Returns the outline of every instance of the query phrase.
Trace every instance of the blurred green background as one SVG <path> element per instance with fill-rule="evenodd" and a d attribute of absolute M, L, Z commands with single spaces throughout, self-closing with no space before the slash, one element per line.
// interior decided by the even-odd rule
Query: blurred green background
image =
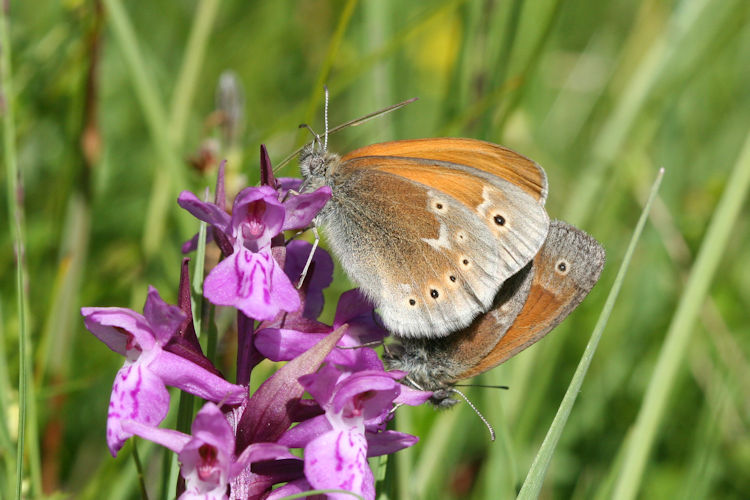
<path fill-rule="evenodd" d="M 657 169 L 664 166 L 667 173 L 612 315 L 542 486 L 541 498 L 750 498 L 750 253 L 747 209 L 740 210 L 750 164 L 750 4 L 745 0 L 569 0 L 325 1 L 111 0 L 17 1 L 10 1 L 1 50 L 11 57 L 2 74 L 4 125 L 2 216 L 8 227 L 1 233 L 0 386 L 0 487 L 9 498 L 15 490 L 20 325 L 14 253 L 16 211 L 22 209 L 30 390 L 23 488 L 28 498 L 140 498 L 130 444 L 115 461 L 106 451 L 104 430 L 110 387 L 121 360 L 85 330 L 77 309 L 83 305 L 142 307 L 148 283 L 157 287 L 168 302 L 176 301 L 181 243 L 197 231 L 197 223 L 175 205 L 176 195 L 185 188 L 197 193 L 214 184 L 216 161 L 228 157 L 232 190 L 257 182 L 258 146 L 265 143 L 276 165 L 309 137 L 296 128 L 303 121 L 322 131 L 322 85 L 330 87 L 330 120 L 333 125 L 414 96 L 420 99 L 404 109 L 330 137 L 330 149 L 343 152 L 377 141 L 446 135 L 474 137 L 500 143 L 539 161 L 550 178 L 549 212 L 592 233 L 608 250 L 608 266 L 587 301 L 547 339 L 481 378 L 482 382 L 508 384 L 510 391 L 470 389 L 470 396 L 499 432 L 492 444 L 482 423 L 465 404 L 444 413 L 424 408 L 398 410 L 398 429 L 420 435 L 421 443 L 391 459 L 389 476 L 378 488 L 391 498 L 514 498 L 550 425 L 604 303 Z M 140 442 L 150 499 L 164 496 L 162 453 Z M 330 320 L 337 295 L 351 286 L 339 272 L 325 313 Z M 21 198 L 10 197 L 14 164 L 22 173 Z M 231 333 L 218 345 L 224 360 L 233 360 Z M 637 418 L 652 432 L 632 434 Z M 298 176 L 294 161 L 279 175 Z M 713 217 L 721 201 L 735 208 Z M 693 266 L 702 254 L 717 265 Z"/>

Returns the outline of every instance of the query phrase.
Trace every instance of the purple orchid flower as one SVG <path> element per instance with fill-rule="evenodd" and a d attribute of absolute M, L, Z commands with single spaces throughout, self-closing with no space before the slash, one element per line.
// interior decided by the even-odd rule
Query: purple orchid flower
<path fill-rule="evenodd" d="M 186 317 L 178 307 L 165 304 L 154 287 L 150 287 L 142 315 L 126 308 L 108 307 L 86 307 L 81 309 L 87 329 L 114 351 L 126 357 L 125 363 L 116 375 L 110 400 L 107 424 L 107 444 L 114 457 L 132 434 L 124 430 L 121 425 L 124 420 L 131 420 L 150 426 L 156 426 L 165 418 L 169 405 L 169 396 L 166 385 L 177 387 L 204 399 L 231 404 L 238 404 L 247 398 L 247 388 L 232 384 L 210 371 L 180 356 L 163 349 L 179 329 Z"/>
<path fill-rule="evenodd" d="M 270 320 L 280 311 L 295 311 L 300 305 L 299 297 L 289 279 L 272 256 L 270 250 L 272 238 L 284 230 L 306 227 L 330 197 L 330 189 L 321 189 L 313 193 L 291 196 L 283 203 L 279 201 L 277 191 L 269 186 L 249 187 L 241 191 L 235 199 L 231 216 L 216 204 L 201 201 L 192 193 L 183 190 L 178 199 L 178 204 L 196 217 L 211 224 L 216 241 L 226 240 L 233 250 L 221 249 L 227 257 L 216 266 L 207 277 L 204 284 L 204 295 L 214 304 L 235 307 L 247 316 L 260 320 Z"/>
<path fill-rule="evenodd" d="M 307 483 L 314 489 L 340 489 L 353 492 L 367 499 L 375 499 L 374 479 L 367 462 L 368 457 L 392 453 L 416 443 L 417 437 L 393 431 L 383 430 L 384 424 L 391 418 L 394 404 L 418 405 L 426 401 L 432 393 L 413 390 L 400 384 L 395 380 L 405 375 L 400 372 L 386 372 L 382 370 L 366 370 L 353 373 L 344 372 L 331 365 L 326 365 L 316 373 L 300 377 L 299 381 L 321 406 L 325 414 L 310 419 L 290 429 L 277 442 L 291 448 L 304 448 L 304 472 Z M 329 498 L 342 499 L 351 497 L 344 494 L 329 494 Z M 301 489 L 305 486 L 302 482 L 297 482 L 292 487 Z"/>
<path fill-rule="evenodd" d="M 330 332 L 346 324 L 349 328 L 337 345 L 346 349 L 334 349 L 327 359 L 333 363 L 348 366 L 353 371 L 369 368 L 382 370 L 382 364 L 374 351 L 361 345 L 382 341 L 388 333 L 376 322 L 373 306 L 357 288 L 341 294 L 332 327 L 306 318 L 290 317 L 280 327 L 262 325 L 255 335 L 255 345 L 259 352 L 272 361 L 289 361 L 314 345 Z"/>
<path fill-rule="evenodd" d="M 286 447 L 273 443 L 256 443 L 247 447 L 239 456 L 235 456 L 235 439 L 233 429 L 219 408 L 214 403 L 206 403 L 196 416 L 191 427 L 192 436 L 177 431 L 157 428 L 135 421 L 125 421 L 121 424 L 126 431 L 161 445 L 177 453 L 181 464 L 181 474 L 185 481 L 185 492 L 178 498 L 182 500 L 215 499 L 227 499 L 227 488 L 233 480 L 246 471 L 252 463 L 271 460 L 286 459 L 297 460 Z"/>
<path fill-rule="evenodd" d="M 285 215 L 284 208 L 278 200 L 276 190 L 267 186 L 247 188 L 240 192 L 234 202 L 231 216 L 214 204 L 202 202 L 190 192 L 183 192 L 178 199 L 179 204 L 198 218 L 212 224 L 214 233 L 219 232 L 232 244 L 233 253 L 217 265 L 206 278 L 204 284 L 204 295 L 214 304 L 235 307 L 249 317 L 257 319 L 272 319 L 280 310 L 293 311 L 299 307 L 299 298 L 292 284 L 273 258 L 270 251 L 271 239 L 282 231 Z"/>

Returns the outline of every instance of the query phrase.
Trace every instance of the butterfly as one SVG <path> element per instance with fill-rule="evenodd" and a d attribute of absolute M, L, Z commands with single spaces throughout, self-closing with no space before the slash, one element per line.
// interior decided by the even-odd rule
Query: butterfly
<path fill-rule="evenodd" d="M 401 338 L 397 343 L 389 345 L 385 353 L 386 364 L 389 368 L 409 372 L 406 381 L 417 389 L 435 391 L 430 401 L 437 406 L 450 406 L 457 401 L 450 396 L 457 381 L 477 375 L 497 366 L 541 339 L 569 315 L 588 294 L 598 280 L 605 261 L 605 250 L 595 239 L 582 231 L 562 221 L 553 221 L 550 225 L 545 243 L 530 263 L 504 283 L 496 296 L 492 309 L 479 317 L 468 327 L 444 337 L 427 339 Z"/>
<path fill-rule="evenodd" d="M 397 336 L 417 338 L 440 338 L 470 325 L 475 318 L 490 309 L 501 286 L 534 258 L 547 237 L 549 219 L 544 206 L 547 194 L 547 181 L 545 171 L 532 160 L 499 145 L 473 139 L 435 138 L 388 142 L 370 145 L 340 156 L 310 144 L 300 153 L 300 169 L 304 179 L 301 192 L 309 192 L 324 186 L 330 186 L 333 195 L 314 221 L 324 229 L 330 246 L 349 276 L 377 307 L 385 327 Z"/>

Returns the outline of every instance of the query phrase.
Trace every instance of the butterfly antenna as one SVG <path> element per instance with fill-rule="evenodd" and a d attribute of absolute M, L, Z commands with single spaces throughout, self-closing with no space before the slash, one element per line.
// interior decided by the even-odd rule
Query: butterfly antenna
<path fill-rule="evenodd" d="M 376 340 L 353 346 L 342 346 L 336 345 L 335 348 L 345 350 L 358 349 L 366 347 L 373 348 L 378 347 L 385 344 L 383 340 Z"/>
<path fill-rule="evenodd" d="M 362 117 L 351 120 L 336 126 L 325 132 L 328 134 L 332 134 L 344 128 L 358 126 L 372 119 L 386 114 L 396 110 L 416 101 L 418 98 L 415 97 L 387 107 L 375 112 L 366 115 Z M 303 145 L 291 153 L 274 167 L 274 172 L 278 171 L 288 163 L 298 156 L 305 146 Z M 299 128 L 306 128 L 311 129 L 306 124 L 302 124 Z"/>
<path fill-rule="evenodd" d="M 324 135 L 323 152 L 327 151 L 328 133 L 328 117 L 329 95 L 329 91 L 326 85 L 324 85 L 324 93 L 325 97 L 324 102 Z"/>
<path fill-rule="evenodd" d="M 486 418 L 482 414 L 472 402 L 460 391 L 454 388 L 449 389 L 455 393 L 462 397 L 466 402 L 473 410 L 486 426 L 490 434 L 491 441 L 495 441 L 495 432 L 493 428 Z"/>
<path fill-rule="evenodd" d="M 454 386 L 459 387 L 477 387 L 486 388 L 501 389 L 508 390 L 510 386 L 500 385 L 495 385 L 475 384 L 457 384 Z"/>
<path fill-rule="evenodd" d="M 314 138 L 314 142 L 316 142 L 320 147 L 321 143 L 321 139 L 319 135 L 307 124 L 303 123 L 299 125 L 299 128 L 304 128 L 308 130 L 313 136 Z M 327 132 L 326 135 L 327 136 Z M 327 137 L 326 138 L 327 141 Z"/>

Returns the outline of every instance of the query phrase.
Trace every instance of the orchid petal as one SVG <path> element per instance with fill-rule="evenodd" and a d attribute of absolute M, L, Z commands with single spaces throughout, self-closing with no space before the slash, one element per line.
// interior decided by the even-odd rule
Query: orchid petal
<path fill-rule="evenodd" d="M 240 239 L 244 246 L 252 251 L 258 251 L 268 247 L 273 237 L 281 232 L 285 217 L 284 207 L 277 199 L 278 195 L 274 189 L 268 186 L 244 188 L 236 197 L 233 205 L 231 222 L 235 237 Z"/>
<path fill-rule="evenodd" d="M 400 393 L 393 402 L 397 404 L 404 404 L 412 406 L 417 406 L 422 404 L 428 400 L 433 394 L 431 391 L 423 391 L 417 390 L 402 384 L 400 386 Z"/>
<path fill-rule="evenodd" d="M 334 320 L 334 328 L 346 323 L 350 327 L 347 335 L 357 339 L 360 344 L 366 344 L 383 340 L 389 333 L 379 325 L 376 319 L 376 315 L 373 304 L 369 301 L 359 289 L 353 289 L 342 294 L 339 299 Z"/>
<path fill-rule="evenodd" d="M 179 388 L 189 393 L 210 401 L 226 404 L 237 404 L 243 401 L 247 396 L 247 387 L 233 384 L 184 358 L 169 352 L 161 351 L 156 359 L 149 364 L 150 369 L 161 378 L 165 384 Z"/>
<path fill-rule="evenodd" d="M 239 473 L 246 467 L 252 463 L 280 459 L 294 459 L 298 458 L 290 453 L 287 447 L 280 444 L 272 443 L 255 443 L 248 446 L 237 459 L 232 469 L 234 473 Z"/>
<path fill-rule="evenodd" d="M 367 442 L 365 437 L 361 432 L 338 431 L 331 431 L 316 438 L 305 447 L 305 475 L 311 486 L 315 489 L 338 489 L 350 491 L 360 495 L 367 500 L 375 499 L 374 478 L 367 461 Z M 338 500 L 351 500 L 351 495 L 335 493 L 328 493 L 328 498 Z"/>
<path fill-rule="evenodd" d="M 282 196 L 279 197 L 283 199 L 283 198 L 287 191 L 299 192 L 303 181 L 300 177 L 278 177 L 276 180 L 280 191 L 281 191 Z"/>
<path fill-rule="evenodd" d="M 156 344 L 153 334 L 145 318 L 140 314 L 129 309 L 116 307 L 85 307 L 81 309 L 86 328 L 115 352 L 127 357 L 135 348 L 144 351 L 153 348 Z"/>
<path fill-rule="evenodd" d="M 330 365 L 325 365 L 315 373 L 299 377 L 299 382 L 305 389 L 317 401 L 324 407 L 330 405 L 336 389 L 336 384 L 343 375 L 338 369 Z"/>
<path fill-rule="evenodd" d="M 323 186 L 313 192 L 300 194 L 291 196 L 283 203 L 286 210 L 286 216 L 283 226 L 283 230 L 298 229 L 307 228 L 323 207 L 333 195 L 329 186 Z"/>
<path fill-rule="evenodd" d="M 286 276 L 267 252 L 254 253 L 244 248 L 238 248 L 233 255 L 219 263 L 206 278 L 204 284 L 204 293 L 207 299 L 217 305 L 235 306 L 249 317 L 260 320 L 271 320 L 280 310 L 293 311 L 300 307 L 299 297 Z"/>
<path fill-rule="evenodd" d="M 337 413 L 344 411 L 344 417 L 361 415 L 367 421 L 389 411 L 392 403 L 400 392 L 400 385 L 382 372 L 372 371 L 362 371 L 352 375 L 340 383 L 333 398 L 333 410 Z"/>
<path fill-rule="evenodd" d="M 264 500 L 280 500 L 290 496 L 309 491 L 313 489 L 307 481 L 306 479 L 297 479 L 299 480 L 292 481 L 272 491 Z M 318 495 L 313 496 L 306 496 L 305 499 L 315 499 Z M 323 494 L 319 497 L 325 497 Z M 354 497 L 350 497 L 352 500 Z"/>
<path fill-rule="evenodd" d="M 186 315 L 179 307 L 167 304 L 161 297 L 158 292 L 154 287 L 150 286 L 144 307 L 144 316 L 148 322 L 155 337 L 159 344 L 163 346 L 167 343 L 172 336 L 175 335 L 182 323 L 186 319 Z"/>
<path fill-rule="evenodd" d="M 312 440 L 325 433 L 334 429 L 324 414 L 299 423 L 299 424 L 289 429 L 278 439 L 278 443 L 289 448 L 303 448 Z"/>
<path fill-rule="evenodd" d="M 184 209 L 200 220 L 204 221 L 216 227 L 222 231 L 227 232 L 231 219 L 230 215 L 221 207 L 213 203 L 201 201 L 196 195 L 188 191 L 182 191 L 178 197 L 178 204 Z"/>
<path fill-rule="evenodd" d="M 298 356 L 324 338 L 328 334 L 324 333 L 305 333 L 293 330 L 274 328 L 266 328 L 256 332 L 255 337 L 254 344 L 261 354 L 272 361 L 288 361 Z"/>
<path fill-rule="evenodd" d="M 141 363 L 132 364 L 128 363 L 118 371 L 115 379 L 109 405 L 107 425 L 107 442 L 111 453 L 114 457 L 132 434 L 123 430 L 121 424 L 122 420 L 131 420 L 156 427 L 167 415 L 170 397 L 168 392 L 162 380 Z"/>
<path fill-rule="evenodd" d="M 210 402 L 203 405 L 200 411 L 197 413 L 191 426 L 191 431 L 193 438 L 216 447 L 224 452 L 230 457 L 234 454 L 235 441 L 232 427 L 227 420 L 225 416 L 216 404 Z"/>
<path fill-rule="evenodd" d="M 412 435 L 390 430 L 376 433 L 370 432 L 365 433 L 368 444 L 367 457 L 374 457 L 394 453 L 398 451 L 412 446 L 420 440 L 417 437 Z"/>
<path fill-rule="evenodd" d="M 178 454 L 192 438 L 191 436 L 175 430 L 158 428 L 153 426 L 130 420 L 121 421 L 121 426 L 124 431 L 132 435 L 135 435 L 164 447 Z"/>

